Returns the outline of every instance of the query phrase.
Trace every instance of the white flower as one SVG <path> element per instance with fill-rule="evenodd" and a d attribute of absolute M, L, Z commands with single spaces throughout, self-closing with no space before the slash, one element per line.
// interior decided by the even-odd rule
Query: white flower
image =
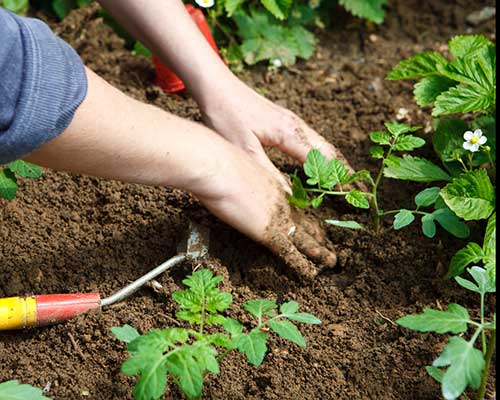
<path fill-rule="evenodd" d="M 205 8 L 209 8 L 213 6 L 215 2 L 214 0 L 195 0 L 197 4 L 201 7 Z"/>
<path fill-rule="evenodd" d="M 487 139 L 483 134 L 481 129 L 476 129 L 474 132 L 470 131 L 466 131 L 463 136 L 465 141 L 463 144 L 463 148 L 472 152 L 476 152 L 478 151 L 480 146 L 486 143 Z"/>
<path fill-rule="evenodd" d="M 279 59 L 277 58 L 272 60 L 272 65 L 277 68 L 280 68 L 282 65 L 282 61 Z"/>

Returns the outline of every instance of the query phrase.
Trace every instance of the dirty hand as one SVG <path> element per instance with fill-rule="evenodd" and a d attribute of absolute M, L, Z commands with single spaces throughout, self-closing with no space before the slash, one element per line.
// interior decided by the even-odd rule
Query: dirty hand
<path fill-rule="evenodd" d="M 323 153 L 327 158 L 337 158 L 347 165 L 349 165 L 342 153 L 311 128 L 300 118 L 292 112 L 273 103 L 257 93 L 234 76 L 227 77 L 221 84 L 225 87 L 216 90 L 212 90 L 210 98 L 206 101 L 200 100 L 199 104 L 203 112 L 205 123 L 231 142 L 241 148 L 270 173 L 287 189 L 288 185 L 280 172 L 271 162 L 262 147 L 276 147 L 303 164 L 310 149 L 316 149 Z"/>
<path fill-rule="evenodd" d="M 246 235 L 269 248 L 302 278 L 311 279 L 315 277 L 322 267 L 333 268 L 337 260 L 335 253 L 328 249 L 325 234 L 320 228 L 318 222 L 291 208 L 288 202 L 286 193 L 278 182 L 274 179 L 273 175 L 257 164 L 241 150 L 226 142 L 227 152 L 222 147 L 218 153 L 220 157 L 219 172 L 206 179 L 194 190 L 195 194 L 206 207 L 217 217 Z M 313 262 L 320 267 L 316 268 Z"/>

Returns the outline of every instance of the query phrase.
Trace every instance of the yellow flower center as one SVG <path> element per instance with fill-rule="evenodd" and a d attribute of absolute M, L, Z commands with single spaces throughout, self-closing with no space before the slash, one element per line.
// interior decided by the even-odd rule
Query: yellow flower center
<path fill-rule="evenodd" d="M 470 139 L 470 143 L 472 144 L 476 144 L 478 142 L 478 138 L 477 137 L 473 137 Z"/>

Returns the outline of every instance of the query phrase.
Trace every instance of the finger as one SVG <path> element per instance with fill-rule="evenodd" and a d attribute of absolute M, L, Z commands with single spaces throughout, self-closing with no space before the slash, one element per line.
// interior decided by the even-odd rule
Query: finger
<path fill-rule="evenodd" d="M 320 265 L 327 268 L 332 268 L 336 265 L 337 261 L 336 254 L 320 244 L 311 236 L 304 231 L 297 229 L 297 232 L 292 236 L 292 240 L 298 250 L 310 258 L 311 260 Z"/>
<path fill-rule="evenodd" d="M 297 216 L 293 219 L 300 221 L 299 223 L 307 233 L 311 236 L 320 244 L 326 244 L 326 236 L 325 231 L 321 229 L 320 225 L 317 221 L 312 218 L 302 214 Z M 298 213 L 301 211 L 297 210 L 296 212 Z"/>

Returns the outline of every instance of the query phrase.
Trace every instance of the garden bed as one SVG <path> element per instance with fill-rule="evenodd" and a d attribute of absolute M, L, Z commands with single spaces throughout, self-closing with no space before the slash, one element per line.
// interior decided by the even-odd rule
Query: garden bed
<path fill-rule="evenodd" d="M 239 352 L 225 359 L 219 376 L 210 375 L 203 393 L 206 399 L 439 399 L 439 385 L 424 371 L 446 344 L 446 336 L 419 334 L 399 327 L 392 322 L 406 314 L 454 302 L 467 306 L 477 316 L 477 300 L 453 282 L 442 280 L 451 256 L 465 244 L 440 230 L 434 240 L 425 238 L 416 224 L 395 233 L 387 222 L 379 236 L 328 227 L 329 239 L 337 245 L 340 268 L 323 273 L 311 284 L 302 284 L 268 251 L 214 219 L 187 193 L 176 190 L 145 187 L 45 171 L 41 180 L 23 182 L 17 198 L 9 203 L 0 199 L 0 297 L 30 294 L 97 291 L 107 296 L 176 253 L 176 245 L 189 217 L 211 227 L 210 255 L 202 264 L 225 277 L 223 288 L 233 294 L 238 316 L 242 316 L 240 305 L 250 298 L 265 297 L 281 301 L 294 300 L 323 321 L 322 325 L 301 327 L 309 343 L 305 350 L 276 338 L 271 340 L 269 353 L 260 368 L 251 367 Z M 378 164 L 368 157 L 369 133 L 402 113 L 402 122 L 428 127 L 431 119 L 412 100 L 412 84 L 384 81 L 384 76 L 398 61 L 425 49 L 442 50 L 450 37 L 468 32 L 482 33 L 494 41 L 495 24 L 493 19 L 475 28 L 466 24 L 465 16 L 487 5 L 494 5 L 493 1 L 391 0 L 384 26 L 369 25 L 339 11 L 333 30 L 322 35 L 315 57 L 288 70 L 269 72 L 262 66 L 243 72 L 240 77 L 269 98 L 299 114 L 320 133 L 340 148 L 356 169 L 376 170 Z M 127 355 L 124 346 L 112 337 L 110 327 L 127 323 L 144 332 L 152 328 L 172 326 L 176 307 L 169 297 L 192 266 L 186 265 L 158 278 L 163 289 L 144 288 L 125 302 L 60 325 L 22 332 L 0 334 L 0 381 L 15 379 L 41 387 L 50 387 L 47 395 L 56 399 L 130 399 L 134 379 L 123 376 L 118 369 Z M 74 12 L 61 23 L 53 25 L 58 34 L 73 45 L 91 69 L 131 96 L 186 118 L 199 120 L 201 116 L 196 104 L 189 98 L 164 94 L 152 83 L 154 72 L 148 60 L 132 56 L 121 40 L 98 18 L 96 6 Z M 381 192 L 382 208 L 410 207 L 414 195 L 424 186 L 406 182 L 386 180 Z M 367 214 L 338 202 L 328 201 L 317 217 L 356 219 L 369 224 Z M 269 154 L 283 172 L 292 172 L 301 166 L 272 150 Z M 472 237 L 479 241 L 482 226 L 471 224 Z M 182 397 L 172 384 L 164 398 Z M 419 153 L 432 158 L 430 144 Z"/>

